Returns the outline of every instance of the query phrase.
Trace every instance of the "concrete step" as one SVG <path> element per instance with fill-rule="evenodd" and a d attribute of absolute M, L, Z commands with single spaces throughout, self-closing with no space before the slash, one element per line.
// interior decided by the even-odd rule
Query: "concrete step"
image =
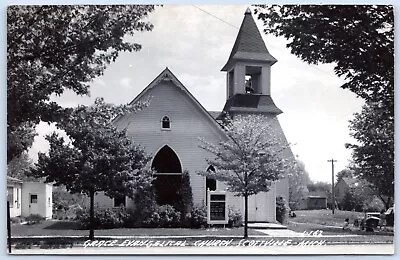
<path fill-rule="evenodd" d="M 248 228 L 257 229 L 287 229 L 287 227 L 278 223 L 274 223 L 258 222 L 254 222 L 252 223 L 248 223 Z"/>

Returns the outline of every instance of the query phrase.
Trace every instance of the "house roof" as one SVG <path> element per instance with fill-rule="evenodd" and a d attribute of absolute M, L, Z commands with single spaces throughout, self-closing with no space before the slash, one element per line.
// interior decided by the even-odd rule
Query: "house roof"
<path fill-rule="evenodd" d="M 262 37 L 258 28 L 252 16 L 251 11 L 248 7 L 240 28 L 235 42 L 228 60 L 222 69 L 222 71 L 227 71 L 232 64 L 234 60 L 248 60 L 271 63 L 271 65 L 278 61 L 271 55 L 266 47 Z"/>
<path fill-rule="evenodd" d="M 328 199 L 326 198 L 328 197 L 324 196 L 310 195 L 306 197 L 309 198 L 313 198 L 324 199 Z"/>
<path fill-rule="evenodd" d="M 355 178 L 353 178 L 343 177 L 342 180 L 350 187 L 354 187 L 359 185 L 361 186 L 365 186 L 369 184 L 366 181 Z"/>
<path fill-rule="evenodd" d="M 266 95 L 246 94 L 236 94 L 229 99 L 228 99 L 223 109 L 224 112 L 244 112 L 263 113 L 280 114 L 283 112 L 275 104 L 270 95 Z"/>
<path fill-rule="evenodd" d="M 308 197 L 325 197 L 325 198 L 327 197 L 327 193 L 325 191 L 317 190 L 318 191 L 313 191 L 309 192 Z"/>
<path fill-rule="evenodd" d="M 19 179 L 13 177 L 7 176 L 7 182 L 19 183 L 23 183 L 23 181 Z"/>
<path fill-rule="evenodd" d="M 216 126 L 221 133 L 225 136 L 226 136 L 226 134 L 220 126 L 218 122 L 216 120 L 215 116 L 217 112 L 216 111 L 212 111 L 208 112 L 200 103 L 188 90 L 178 79 L 167 67 L 145 88 L 145 89 L 130 102 L 130 104 L 133 104 L 139 101 L 148 91 L 156 86 L 162 81 L 168 81 L 173 83 L 176 87 L 180 88 L 183 92 L 189 96 L 189 97 L 201 111 L 205 113 L 207 118 L 211 121 L 212 121 L 212 124 Z M 113 120 L 116 121 L 121 117 L 119 115 L 118 117 Z"/>

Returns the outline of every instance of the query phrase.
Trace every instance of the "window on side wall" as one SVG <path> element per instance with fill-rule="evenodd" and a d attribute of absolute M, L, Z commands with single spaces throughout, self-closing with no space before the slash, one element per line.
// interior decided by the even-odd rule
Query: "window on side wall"
<path fill-rule="evenodd" d="M 30 203 L 32 204 L 36 204 L 38 199 L 38 198 L 37 194 L 31 194 L 30 197 Z"/>
<path fill-rule="evenodd" d="M 114 207 L 126 207 L 126 197 L 124 196 L 116 196 L 114 199 Z"/>
<path fill-rule="evenodd" d="M 161 129 L 164 130 L 170 130 L 171 126 L 171 122 L 169 117 L 168 116 L 164 116 L 161 121 Z"/>

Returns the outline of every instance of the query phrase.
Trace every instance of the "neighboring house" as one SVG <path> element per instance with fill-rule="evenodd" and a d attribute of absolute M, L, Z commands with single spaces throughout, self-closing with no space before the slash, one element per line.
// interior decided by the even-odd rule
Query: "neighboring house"
<path fill-rule="evenodd" d="M 153 156 L 151 166 L 158 172 L 154 183 L 158 204 L 174 204 L 180 197 L 178 190 L 181 184 L 181 177 L 184 170 L 189 170 L 194 206 L 206 206 L 207 189 L 214 190 L 226 190 L 227 186 L 221 182 L 196 174 L 197 171 L 214 170 L 212 166 L 207 164 L 206 159 L 212 155 L 199 147 L 201 138 L 214 143 L 227 138 L 219 122 L 227 111 L 233 118 L 237 115 L 260 114 L 264 115 L 266 120 L 271 122 L 278 137 L 287 143 L 277 117 L 282 112 L 273 102 L 270 89 L 271 66 L 277 61 L 268 51 L 250 11 L 247 10 L 231 53 L 227 62 L 222 71 L 226 72 L 226 101 L 223 111 L 207 111 L 168 68 L 161 72 L 131 103 L 135 103 L 151 97 L 151 104 L 140 112 L 121 116 L 114 121 L 118 128 L 127 130 L 127 134 L 147 152 Z M 264 192 L 249 198 L 249 221 L 265 221 L 272 222 L 276 221 L 276 197 L 283 197 L 287 203 L 289 198 L 288 181 L 288 176 L 272 184 L 270 192 Z M 95 204 L 99 207 L 117 207 L 121 206 L 134 207 L 133 201 L 125 197 L 110 198 L 99 192 L 95 199 Z M 238 197 L 231 193 L 227 193 L 227 202 L 229 206 L 244 212 L 244 201 L 242 197 Z M 289 148 L 283 155 L 294 162 L 294 157 Z"/>
<path fill-rule="evenodd" d="M 307 199 L 307 209 L 327 209 L 327 199 L 326 197 L 316 196 L 308 196 Z"/>
<path fill-rule="evenodd" d="M 335 186 L 335 198 L 339 203 L 342 202 L 346 194 L 350 189 L 354 189 L 368 186 L 368 184 L 366 181 L 357 179 L 358 178 L 352 178 L 344 177 L 339 180 L 338 181 Z"/>
<path fill-rule="evenodd" d="M 21 216 L 21 201 L 22 181 L 18 179 L 11 177 L 7 176 L 7 201 L 9 202 L 10 212 L 10 217 L 14 217 Z"/>
<path fill-rule="evenodd" d="M 322 191 L 312 191 L 311 193 L 310 191 L 307 197 L 307 209 L 327 209 L 327 196 L 326 192 Z"/>
<path fill-rule="evenodd" d="M 47 219 L 52 217 L 52 185 L 38 182 L 24 182 L 20 180 L 7 176 L 7 186 L 8 200 L 10 203 L 10 217 L 16 217 L 20 216 L 22 217 L 26 217 L 32 214 L 38 214 Z"/>
<path fill-rule="evenodd" d="M 348 206 L 344 200 L 347 193 L 351 191 L 353 195 L 356 200 L 355 210 L 370 209 L 372 208 L 376 210 L 384 209 L 386 204 L 382 201 L 388 199 L 383 196 L 378 196 L 373 190 L 370 183 L 363 179 L 351 178 L 344 177 L 344 178 L 339 179 L 335 187 L 335 197 L 338 204 L 341 209 Z"/>

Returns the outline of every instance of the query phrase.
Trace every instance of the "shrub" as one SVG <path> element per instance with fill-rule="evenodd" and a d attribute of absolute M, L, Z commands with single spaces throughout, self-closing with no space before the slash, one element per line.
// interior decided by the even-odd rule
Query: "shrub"
<path fill-rule="evenodd" d="M 299 202 L 289 202 L 289 206 L 290 210 L 295 211 L 293 210 L 298 210 L 298 205 L 297 207 L 298 203 Z"/>
<path fill-rule="evenodd" d="M 41 223 L 44 219 L 40 214 L 32 214 L 26 217 L 26 220 L 30 226 L 32 224 L 37 224 Z"/>
<path fill-rule="evenodd" d="M 153 188 L 150 184 L 148 186 L 137 189 L 134 198 L 135 209 L 134 214 L 134 219 L 132 219 L 131 225 L 140 227 L 144 225 L 149 225 L 149 219 L 153 216 L 151 215 L 157 211 L 158 207 L 156 200 L 156 196 Z"/>
<path fill-rule="evenodd" d="M 194 207 L 191 211 L 191 212 L 186 215 L 186 217 L 188 221 L 188 227 L 193 228 L 202 228 L 207 226 L 207 212 L 205 207 Z"/>
<path fill-rule="evenodd" d="M 20 224 L 22 221 L 20 217 L 13 217 L 11 218 L 10 219 L 11 223 L 16 224 Z"/>
<path fill-rule="evenodd" d="M 136 212 L 132 209 L 128 208 L 123 211 L 120 212 L 120 217 L 123 221 L 123 226 L 126 228 L 130 228 L 137 227 L 137 223 Z"/>
<path fill-rule="evenodd" d="M 181 214 L 181 224 L 185 226 L 188 221 L 188 219 L 186 218 L 191 211 L 193 207 L 193 198 L 192 189 L 190 183 L 190 176 L 189 171 L 185 170 L 182 175 L 182 183 L 181 187 L 179 191 L 180 194 L 182 199 L 180 204 L 177 209 Z"/>
<path fill-rule="evenodd" d="M 277 197 L 276 200 L 276 218 L 278 222 L 283 223 L 286 219 L 288 211 L 288 207 L 287 207 L 285 199 L 281 197 Z"/>
<path fill-rule="evenodd" d="M 158 207 L 156 211 L 152 213 L 150 217 L 143 222 L 148 226 L 153 227 L 159 227 L 163 228 L 168 227 L 178 227 L 180 223 L 180 221 L 181 213 L 175 210 L 173 206 L 169 205 L 163 205 Z"/>
<path fill-rule="evenodd" d="M 228 226 L 231 227 L 238 227 L 242 226 L 243 220 L 243 218 L 241 212 L 238 210 L 232 209 L 234 208 L 229 208 L 228 218 L 229 218 L 228 222 Z"/>
<path fill-rule="evenodd" d="M 119 208 L 115 209 L 95 209 L 94 216 L 94 220 L 93 222 L 94 228 L 102 229 L 106 229 L 119 228 L 124 227 L 127 221 L 130 217 L 130 213 L 124 208 Z M 79 221 L 81 229 L 88 229 L 90 224 L 90 213 L 86 210 L 77 210 L 77 218 Z"/>
<path fill-rule="evenodd" d="M 344 196 L 342 203 L 342 206 L 344 210 L 350 211 L 354 210 L 359 212 L 362 211 L 363 205 L 363 201 L 361 197 L 357 195 L 354 191 L 347 191 Z"/>
<path fill-rule="evenodd" d="M 366 202 L 363 208 L 363 211 L 372 212 L 380 212 L 380 211 L 385 209 L 385 205 L 382 201 L 382 200 L 376 197 L 374 197 L 372 198 Z"/>

